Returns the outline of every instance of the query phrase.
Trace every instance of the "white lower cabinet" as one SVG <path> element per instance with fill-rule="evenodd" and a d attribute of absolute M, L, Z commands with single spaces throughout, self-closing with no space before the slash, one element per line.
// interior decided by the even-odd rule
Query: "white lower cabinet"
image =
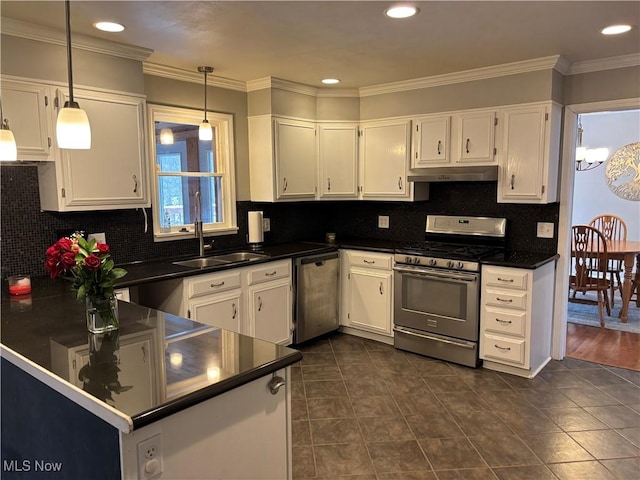
<path fill-rule="evenodd" d="M 252 266 L 142 285 L 138 287 L 138 303 L 146 306 L 194 320 L 206 324 L 282 345 L 289 345 L 292 341 L 293 312 L 292 289 L 292 273 L 291 260 L 280 260 Z"/>
<path fill-rule="evenodd" d="M 341 277 L 342 281 L 341 302 L 341 325 L 352 328 L 386 336 L 392 336 L 393 287 L 392 255 L 388 254 L 348 250 L 341 250 Z"/>
<path fill-rule="evenodd" d="M 482 267 L 481 319 L 480 334 L 480 357 L 485 368 L 532 378 L 547 364 L 551 357 L 552 318 L 555 262 L 550 262 L 536 269 L 526 269 L 492 266 L 487 265 Z"/>

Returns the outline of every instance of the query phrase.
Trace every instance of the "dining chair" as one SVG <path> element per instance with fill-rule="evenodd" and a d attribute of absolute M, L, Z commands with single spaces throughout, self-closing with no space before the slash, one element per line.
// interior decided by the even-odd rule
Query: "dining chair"
<path fill-rule="evenodd" d="M 612 240 L 626 240 L 627 234 L 627 226 L 623 219 L 618 216 L 611 214 L 604 214 L 594 217 L 589 223 L 589 225 L 599 230 L 607 241 Z M 606 271 L 610 278 L 611 306 L 613 307 L 615 302 L 614 297 L 616 286 L 620 293 L 621 299 L 623 294 L 623 288 L 620 275 L 623 270 L 623 260 L 609 259 L 608 263 L 606 266 Z"/>
<path fill-rule="evenodd" d="M 605 326 L 603 311 L 603 306 L 607 309 L 607 314 L 611 316 L 608 294 L 611 282 L 606 275 L 606 267 L 608 263 L 607 244 L 604 235 L 596 228 L 586 225 L 575 225 L 571 227 L 572 238 L 572 251 L 571 272 L 569 280 L 569 286 L 574 292 L 568 301 L 578 303 L 597 304 L 601 327 Z M 597 301 L 581 298 L 577 298 L 575 294 L 579 292 L 584 294 L 595 290 L 597 297 Z"/>

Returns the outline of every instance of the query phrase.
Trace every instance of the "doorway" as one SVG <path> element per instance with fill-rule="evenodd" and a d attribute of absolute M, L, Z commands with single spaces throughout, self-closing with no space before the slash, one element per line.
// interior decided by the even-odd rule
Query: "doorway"
<path fill-rule="evenodd" d="M 576 223 L 587 223 L 598 213 L 618 213 L 622 218 L 629 219 L 628 238 L 640 237 L 640 203 L 620 199 L 610 192 L 604 180 L 606 163 L 589 171 L 576 172 L 574 152 L 577 141 L 577 121 L 580 114 L 584 130 L 583 145 L 608 147 L 610 156 L 621 146 L 638 141 L 638 125 L 640 113 L 638 98 L 620 101 L 602 102 L 569 106 L 565 108 L 560 213 L 558 233 L 558 251 L 561 256 L 558 262 L 556 274 L 556 296 L 554 312 L 553 358 L 560 359 L 569 353 L 575 357 L 576 352 L 593 357 L 584 359 L 608 364 L 622 362 L 626 368 L 633 368 L 633 362 L 619 358 L 607 359 L 605 355 L 638 347 L 640 336 L 623 332 L 602 332 L 599 327 L 577 326 L 567 323 L 568 301 L 567 297 L 570 262 L 570 226 Z M 629 129 L 625 137 L 624 128 L 611 126 L 617 122 L 634 122 L 636 126 Z M 597 310 L 594 306 L 594 317 L 598 317 Z M 616 299 L 619 305 L 621 300 L 618 295 Z"/>

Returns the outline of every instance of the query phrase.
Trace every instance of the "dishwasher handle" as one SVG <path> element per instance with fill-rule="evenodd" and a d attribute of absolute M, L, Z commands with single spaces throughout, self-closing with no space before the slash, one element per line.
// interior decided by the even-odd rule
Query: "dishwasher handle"
<path fill-rule="evenodd" d="M 296 260 L 296 265 L 304 265 L 313 263 L 320 266 L 326 261 L 340 258 L 338 252 L 330 252 L 330 253 L 314 255 L 300 258 Z"/>

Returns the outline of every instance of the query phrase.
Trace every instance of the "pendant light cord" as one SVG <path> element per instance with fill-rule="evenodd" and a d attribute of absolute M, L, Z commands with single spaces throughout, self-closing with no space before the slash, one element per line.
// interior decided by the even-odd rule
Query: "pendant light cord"
<path fill-rule="evenodd" d="M 207 118 L 207 72 L 205 69 L 204 74 L 204 119 L 206 122 Z"/>
<path fill-rule="evenodd" d="M 71 106 L 74 102 L 73 87 L 72 58 L 71 42 L 70 21 L 70 0 L 66 0 L 65 3 L 66 25 L 66 32 L 67 54 L 68 77 L 69 87 L 69 100 Z"/>

